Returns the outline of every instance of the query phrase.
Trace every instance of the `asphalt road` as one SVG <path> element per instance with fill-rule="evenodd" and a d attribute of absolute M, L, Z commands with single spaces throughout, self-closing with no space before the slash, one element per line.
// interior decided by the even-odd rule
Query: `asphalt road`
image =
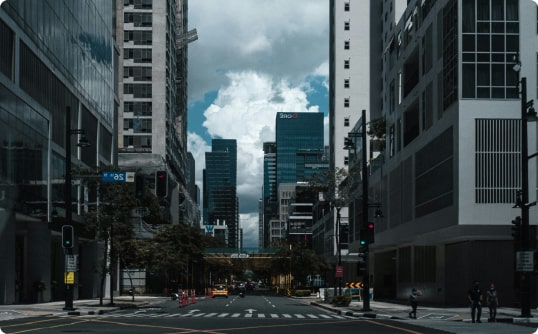
<path fill-rule="evenodd" d="M 290 298 L 278 296 L 248 295 L 243 299 L 234 294 L 226 298 L 205 299 L 181 308 L 177 301 L 169 301 L 143 308 L 117 311 L 101 315 L 67 316 L 46 316 L 8 320 L 0 322 L 1 333 L 115 333 L 119 334 L 174 333 L 220 333 L 297 334 L 304 333 L 313 334 L 342 333 L 417 333 L 447 333 L 442 331 L 418 327 L 412 324 L 400 323 L 388 320 L 360 319 L 350 316 L 340 315 Z"/>

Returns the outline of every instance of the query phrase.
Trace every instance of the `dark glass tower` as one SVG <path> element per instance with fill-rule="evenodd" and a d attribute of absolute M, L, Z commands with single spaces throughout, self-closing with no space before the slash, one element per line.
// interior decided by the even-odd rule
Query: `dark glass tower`
<path fill-rule="evenodd" d="M 212 151 L 205 154 L 206 166 L 204 173 L 204 190 L 203 213 L 204 225 L 222 225 L 226 224 L 228 233 L 225 238 L 229 248 L 237 248 L 239 245 L 238 232 L 239 228 L 238 223 L 238 204 L 236 191 L 237 181 L 237 145 L 236 140 L 228 139 L 212 139 Z"/>
<path fill-rule="evenodd" d="M 306 152 L 313 152 L 322 153 L 324 149 L 324 144 L 323 113 L 294 113 L 278 112 L 276 118 L 276 145 L 277 149 L 276 162 L 277 166 L 276 173 L 276 190 L 281 183 L 294 183 L 305 180 L 301 178 L 309 175 L 303 170 L 299 173 L 297 166 L 304 166 L 304 159 L 308 160 Z"/>

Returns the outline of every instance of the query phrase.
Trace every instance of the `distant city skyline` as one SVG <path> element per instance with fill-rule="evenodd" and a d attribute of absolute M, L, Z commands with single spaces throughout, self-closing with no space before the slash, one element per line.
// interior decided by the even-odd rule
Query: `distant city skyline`
<path fill-rule="evenodd" d="M 202 170 L 205 166 L 204 155 L 210 148 L 211 138 L 237 138 L 238 160 L 237 191 L 241 224 L 244 229 L 244 247 L 258 247 L 258 201 L 262 198 L 263 172 L 263 143 L 275 140 L 275 116 L 277 112 L 321 112 L 328 116 L 329 3 L 324 1 L 310 0 L 277 0 L 261 2 L 246 0 L 232 1 L 222 6 L 218 0 L 189 1 L 189 29 L 197 29 L 199 39 L 189 45 L 189 68 L 188 147 L 196 160 L 196 176 L 198 187 L 202 188 Z"/>

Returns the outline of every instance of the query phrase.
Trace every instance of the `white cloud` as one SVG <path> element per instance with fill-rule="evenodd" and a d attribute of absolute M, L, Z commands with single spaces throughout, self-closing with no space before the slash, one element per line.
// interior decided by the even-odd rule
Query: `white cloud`
<path fill-rule="evenodd" d="M 304 90 L 305 85 L 299 86 L 293 86 L 287 81 L 274 82 L 270 76 L 249 71 L 238 73 L 228 73 L 229 83 L 219 91 L 214 103 L 203 113 L 206 119 L 203 124 L 212 138 L 237 139 L 237 190 L 241 212 L 247 212 L 245 217 L 251 217 L 241 222 L 244 228 L 245 240 L 257 237 L 258 221 L 258 201 L 261 197 L 263 178 L 263 142 L 275 140 L 275 121 L 277 112 L 318 112 L 318 106 L 307 107 L 308 103 L 307 96 Z M 205 164 L 203 157 L 204 150 L 210 151 L 210 147 L 197 134 L 189 133 L 189 148 L 196 160 L 197 172 L 197 179 L 201 178 L 201 170 Z"/>
<path fill-rule="evenodd" d="M 329 2 L 321 0 L 272 0 L 268 1 L 230 0 L 223 5 L 221 0 L 198 0 L 189 2 L 189 29 L 196 28 L 199 39 L 189 45 L 189 104 L 202 100 L 207 92 L 218 92 L 216 99 L 204 112 L 203 127 L 212 138 L 236 139 L 238 150 L 237 187 L 245 245 L 254 246 L 253 241 L 258 239 L 258 201 L 262 195 L 263 175 L 263 142 L 275 141 L 275 120 L 277 112 L 317 112 L 319 107 L 308 102 L 308 94 L 312 91 L 308 81 L 313 77 L 322 77 L 323 85 L 328 88 Z M 196 160 L 197 182 L 201 189 L 202 170 L 205 165 L 205 151 L 210 151 L 210 143 L 205 144 L 200 136 L 189 132 L 189 148 Z M 327 131 L 328 122 L 327 118 L 324 125 Z"/>
<path fill-rule="evenodd" d="M 305 77 L 312 74 L 321 63 L 328 62 L 329 20 L 329 2 L 317 0 L 273 0 L 269 1 L 231 0 L 222 5 L 222 0 L 198 0 L 189 2 L 189 29 L 196 28 L 199 39 L 189 45 L 189 99 L 201 99 L 206 92 L 216 90 L 226 83 L 225 73 L 232 71 L 254 70 L 272 74 L 275 80 L 287 77 L 289 81 L 296 84 L 303 81 Z"/>

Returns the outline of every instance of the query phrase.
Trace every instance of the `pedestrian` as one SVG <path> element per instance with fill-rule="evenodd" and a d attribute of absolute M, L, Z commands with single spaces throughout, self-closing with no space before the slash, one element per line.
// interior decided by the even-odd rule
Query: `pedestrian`
<path fill-rule="evenodd" d="M 415 319 L 416 319 L 418 303 L 418 297 L 422 295 L 421 291 L 416 288 L 412 288 L 411 295 L 410 293 L 409 299 L 409 303 L 412 309 L 411 310 L 409 313 L 409 317 Z"/>
<path fill-rule="evenodd" d="M 495 288 L 494 283 L 491 283 L 489 288 L 486 293 L 487 303 L 489 310 L 489 317 L 488 321 L 491 322 L 496 322 L 496 318 L 498 303 L 498 299 L 497 292 Z"/>
<path fill-rule="evenodd" d="M 479 281 L 475 280 L 472 287 L 468 291 L 468 298 L 470 303 L 471 311 L 472 322 L 481 323 L 480 316 L 481 318 L 481 306 L 483 295 L 481 290 Z"/>

